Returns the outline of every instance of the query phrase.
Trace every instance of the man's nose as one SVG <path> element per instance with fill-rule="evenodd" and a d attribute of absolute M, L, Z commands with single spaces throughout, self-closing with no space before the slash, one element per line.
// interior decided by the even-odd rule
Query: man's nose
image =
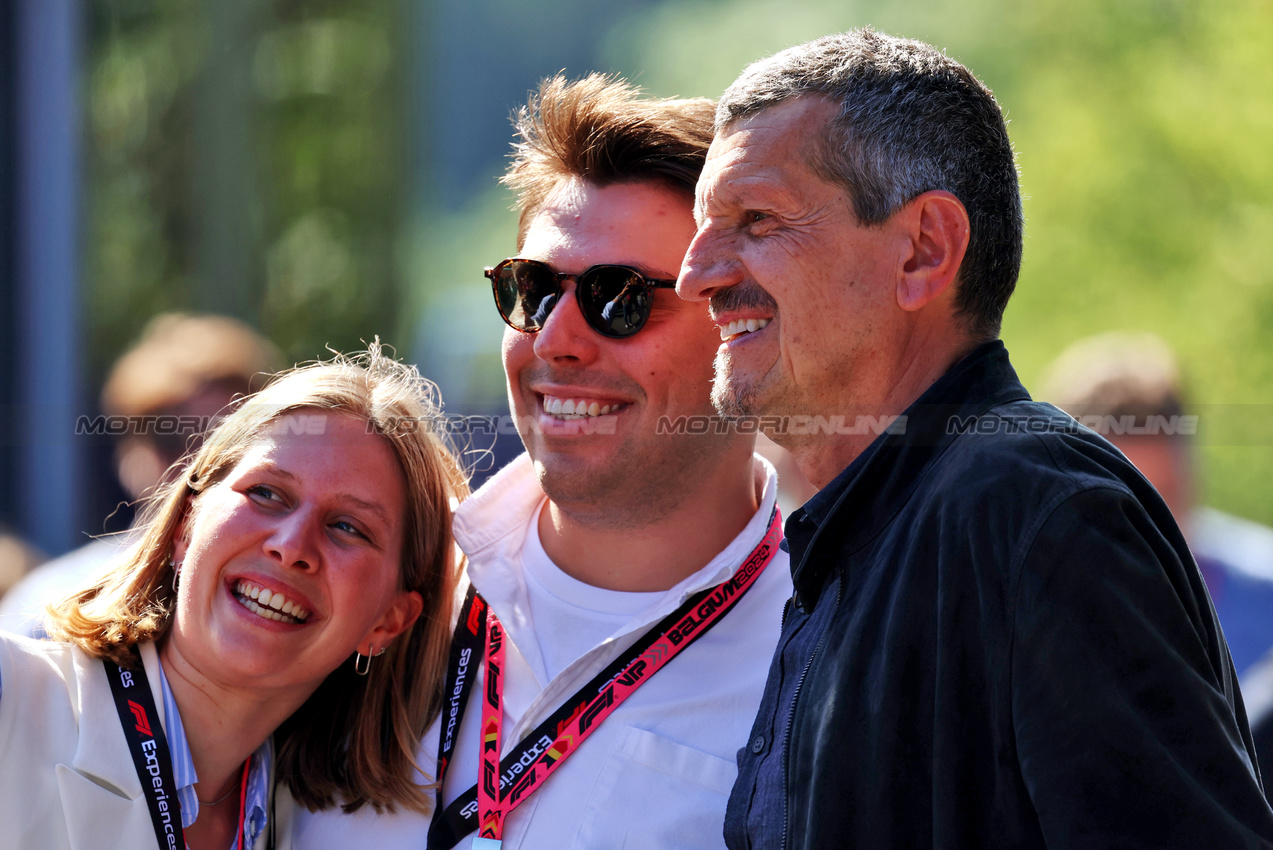
<path fill-rule="evenodd" d="M 601 336 L 588 325 L 581 312 L 575 295 L 576 281 L 567 282 L 541 327 L 535 335 L 534 352 L 539 359 L 549 361 L 561 361 L 566 360 L 584 363 L 590 362 L 596 358 Z"/>
<path fill-rule="evenodd" d="M 709 222 L 705 222 L 698 229 L 683 260 L 676 288 L 678 296 L 689 301 L 706 300 L 719 291 L 741 282 L 740 266 L 727 241 L 716 232 Z"/>

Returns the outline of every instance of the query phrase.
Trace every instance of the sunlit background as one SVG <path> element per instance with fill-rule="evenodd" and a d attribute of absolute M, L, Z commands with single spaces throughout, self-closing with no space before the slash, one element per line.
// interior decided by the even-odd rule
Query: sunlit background
<path fill-rule="evenodd" d="M 496 183 L 510 144 L 509 114 L 545 74 L 614 70 L 656 95 L 716 95 L 753 59 L 819 35 L 864 24 L 933 42 L 973 69 L 1006 106 L 1026 194 L 1027 236 L 1024 270 L 1002 334 L 1028 387 L 1066 343 L 1094 332 L 1118 328 L 1157 331 L 1180 352 L 1194 405 L 1217 412 L 1199 439 L 1205 502 L 1268 523 L 1273 516 L 1273 110 L 1273 2 L 1126 0 L 905 2 L 682 0 L 626 2 L 475 0 L 5 0 L 0 11 L 0 409 L 0 521 L 54 555 L 99 532 L 118 499 L 107 445 L 69 436 L 76 415 L 94 412 L 104 372 L 156 312 L 176 309 L 229 314 L 260 328 L 294 362 L 354 348 L 377 334 L 439 383 L 450 411 L 500 413 L 505 403 L 497 349 L 502 329 L 480 269 L 514 252 L 511 199 Z"/>

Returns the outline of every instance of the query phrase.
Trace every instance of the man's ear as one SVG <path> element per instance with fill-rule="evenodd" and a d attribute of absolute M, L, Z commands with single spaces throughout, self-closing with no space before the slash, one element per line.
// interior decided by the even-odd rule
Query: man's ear
<path fill-rule="evenodd" d="M 400 591 L 396 595 L 378 622 L 359 644 L 358 651 L 365 655 L 373 655 L 384 649 L 397 636 L 410 629 L 423 610 L 423 602 L 421 594 L 415 591 Z"/>
<path fill-rule="evenodd" d="M 970 240 L 970 220 L 962 203 L 951 193 L 939 189 L 921 194 L 898 211 L 899 222 L 910 238 L 910 253 L 905 258 L 898 281 L 897 298 L 899 306 L 905 311 L 917 311 L 949 291 L 952 291 Z"/>

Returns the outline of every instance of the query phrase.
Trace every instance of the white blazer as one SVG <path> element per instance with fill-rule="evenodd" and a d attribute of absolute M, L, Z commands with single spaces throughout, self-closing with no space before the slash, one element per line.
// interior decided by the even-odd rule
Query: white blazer
<path fill-rule="evenodd" d="M 103 664 L 70 645 L 0 634 L 0 850 L 54 849 L 95 850 L 111 847 L 147 850 L 158 847 L 147 803 L 126 743 Z M 291 850 L 292 799 L 284 788 L 276 791 L 276 849 Z M 152 644 L 141 645 L 141 654 L 162 726 L 167 723 L 161 694 L 158 656 Z M 268 829 L 257 840 L 255 850 L 264 850 Z"/>

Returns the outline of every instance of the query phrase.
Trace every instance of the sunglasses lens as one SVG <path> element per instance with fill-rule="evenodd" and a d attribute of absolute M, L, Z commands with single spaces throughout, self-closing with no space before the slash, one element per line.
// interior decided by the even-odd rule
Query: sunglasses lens
<path fill-rule="evenodd" d="M 546 265 L 528 261 L 511 261 L 502 264 L 495 269 L 495 292 L 498 308 L 508 324 L 519 331 L 534 332 L 542 327 L 560 295 L 553 273 Z"/>
<path fill-rule="evenodd" d="M 605 336 L 619 338 L 630 336 L 640 330 L 650 315 L 653 293 L 642 277 L 633 270 L 617 266 L 599 266 L 592 269 L 578 280 L 581 309 L 589 325 Z"/>

